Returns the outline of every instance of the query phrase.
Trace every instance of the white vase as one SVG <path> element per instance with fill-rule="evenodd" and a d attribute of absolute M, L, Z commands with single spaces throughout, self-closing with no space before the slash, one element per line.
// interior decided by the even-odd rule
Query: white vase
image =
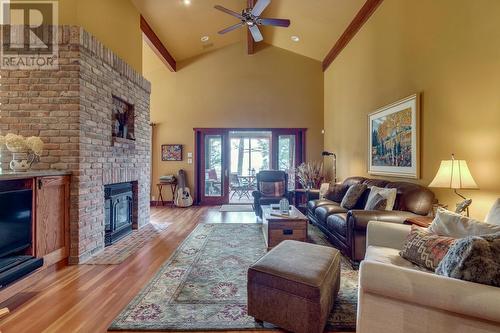
<path fill-rule="evenodd" d="M 35 160 L 35 156 L 33 153 L 25 152 L 12 152 L 12 159 L 10 163 L 10 167 L 12 171 L 19 172 L 25 172 L 29 170 Z"/>

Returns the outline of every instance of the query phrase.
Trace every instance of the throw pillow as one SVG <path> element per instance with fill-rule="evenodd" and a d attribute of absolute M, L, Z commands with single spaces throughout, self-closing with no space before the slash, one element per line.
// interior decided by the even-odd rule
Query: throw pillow
<path fill-rule="evenodd" d="M 486 218 L 485 222 L 491 224 L 500 225 L 500 198 L 498 198 L 489 212 Z"/>
<path fill-rule="evenodd" d="M 387 199 L 380 195 L 381 194 L 376 194 L 371 200 L 367 202 L 367 204 L 365 208 L 365 210 L 375 211 L 386 210 L 387 206 Z"/>
<path fill-rule="evenodd" d="M 263 182 L 259 182 L 259 186 L 260 192 L 264 195 L 262 196 L 271 197 L 280 197 L 284 196 L 285 192 L 285 182 L 283 181 L 271 182 L 265 182 L 261 181 Z"/>
<path fill-rule="evenodd" d="M 397 193 L 397 189 L 395 188 L 381 188 L 376 186 L 372 186 L 370 190 L 370 194 L 369 194 L 365 208 L 365 210 L 371 210 L 367 208 L 370 205 L 372 205 L 370 201 L 374 199 L 377 195 L 379 195 L 386 199 L 386 208 L 383 210 L 387 210 L 389 211 L 393 210 L 396 199 Z"/>
<path fill-rule="evenodd" d="M 456 239 L 449 237 L 443 237 L 429 232 L 422 228 L 412 225 L 411 231 L 404 244 L 402 251 L 400 252 L 400 256 L 409 261 L 421 267 L 434 271 L 445 256 L 450 248 L 456 240 Z"/>
<path fill-rule="evenodd" d="M 349 210 L 354 208 L 356 205 L 358 201 L 366 190 L 367 186 L 364 184 L 355 184 L 351 186 L 350 186 L 342 200 L 340 206 L 344 208 Z"/>
<path fill-rule="evenodd" d="M 463 238 L 469 236 L 478 236 L 500 232 L 500 225 L 493 225 L 476 220 L 439 208 L 433 221 L 429 227 L 429 231 L 438 235 L 456 238 Z"/>
<path fill-rule="evenodd" d="M 500 233 L 483 236 L 472 236 L 457 240 L 443 259 L 436 270 L 437 274 L 453 278 L 500 287 Z"/>
<path fill-rule="evenodd" d="M 330 186 L 329 190 L 326 196 L 327 199 L 338 203 L 342 202 L 343 199 L 346 193 L 349 188 L 347 185 L 339 184 L 335 184 Z"/>

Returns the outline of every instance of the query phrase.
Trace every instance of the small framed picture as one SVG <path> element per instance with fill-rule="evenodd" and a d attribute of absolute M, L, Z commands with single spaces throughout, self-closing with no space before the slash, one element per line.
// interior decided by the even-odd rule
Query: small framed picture
<path fill-rule="evenodd" d="M 183 156 L 182 155 L 182 145 L 180 144 L 165 144 L 161 146 L 161 153 L 162 161 L 182 161 Z"/>

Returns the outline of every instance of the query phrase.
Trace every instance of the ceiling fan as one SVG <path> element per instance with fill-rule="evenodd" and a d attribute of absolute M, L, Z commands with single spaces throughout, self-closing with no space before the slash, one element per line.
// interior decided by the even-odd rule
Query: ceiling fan
<path fill-rule="evenodd" d="M 261 14 L 270 3 L 272 0 L 258 0 L 254 7 L 245 9 L 240 14 L 236 12 L 219 5 L 214 6 L 216 9 L 233 16 L 241 20 L 242 21 L 218 32 L 220 34 L 224 34 L 231 31 L 246 25 L 248 28 L 255 42 L 259 42 L 263 40 L 263 37 L 258 27 L 260 25 L 287 27 L 290 25 L 290 20 L 286 19 L 264 18 L 260 18 Z"/>

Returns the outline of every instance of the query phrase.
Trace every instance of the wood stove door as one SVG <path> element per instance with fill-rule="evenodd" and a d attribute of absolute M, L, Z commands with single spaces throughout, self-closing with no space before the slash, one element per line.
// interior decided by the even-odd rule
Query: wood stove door
<path fill-rule="evenodd" d="M 113 200 L 113 216 L 111 223 L 115 224 L 114 225 L 112 231 L 116 232 L 124 228 L 130 227 L 132 223 L 132 196 L 129 194 L 122 194 Z"/>

